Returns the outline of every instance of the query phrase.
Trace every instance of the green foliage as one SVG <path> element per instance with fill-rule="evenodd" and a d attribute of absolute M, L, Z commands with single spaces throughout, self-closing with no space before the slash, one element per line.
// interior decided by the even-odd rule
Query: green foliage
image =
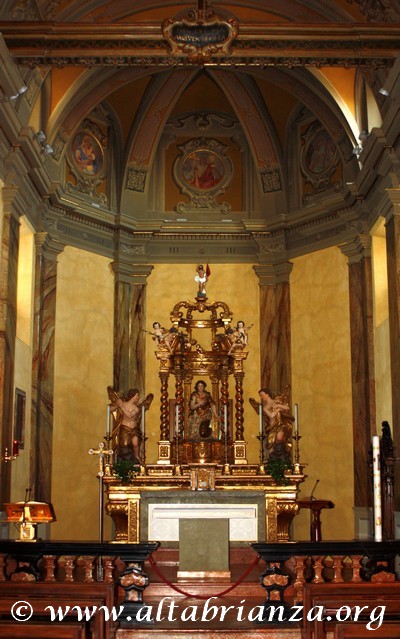
<path fill-rule="evenodd" d="M 291 472 L 293 468 L 291 463 L 284 459 L 268 459 L 265 467 L 267 475 L 271 475 L 277 485 L 286 485 L 289 483 L 285 475 L 285 471 L 290 470 Z"/>
<path fill-rule="evenodd" d="M 115 474 L 124 484 L 134 479 L 139 472 L 140 468 L 139 465 L 134 462 L 129 461 L 125 460 L 118 460 L 114 462 L 113 468 Z"/>

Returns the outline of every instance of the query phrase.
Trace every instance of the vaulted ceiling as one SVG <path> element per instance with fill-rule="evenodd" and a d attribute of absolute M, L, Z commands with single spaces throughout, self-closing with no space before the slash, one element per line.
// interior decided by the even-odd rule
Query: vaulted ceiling
<path fill-rule="evenodd" d="M 111 235 L 116 224 L 127 232 L 142 233 L 140 241 L 151 259 L 167 259 L 166 238 L 178 225 L 181 233 L 199 231 L 204 222 L 217 233 L 220 224 L 242 241 L 238 259 L 248 259 L 249 254 L 295 255 L 321 245 L 342 241 L 367 229 L 369 214 L 352 187 L 362 167 L 358 158 L 371 130 L 381 125 L 385 98 L 380 92 L 400 48 L 400 1 L 379 0 L 258 0 L 185 4 L 163 0 L 3 0 L 0 9 L 0 30 L 27 86 L 28 107 L 27 124 L 35 131 L 43 130 L 53 151 L 45 166 L 49 179 L 50 206 L 43 227 L 57 229 L 57 239 L 90 246 L 90 240 L 81 240 L 85 224 L 96 222 L 104 237 L 91 249 L 111 252 L 115 249 Z M 176 24 L 182 29 L 216 25 L 232 35 L 227 46 L 199 52 L 199 45 L 188 49 L 174 41 L 173 29 Z M 85 134 L 97 145 L 96 165 L 85 169 L 76 161 Z M 192 170 L 196 159 L 198 170 L 219 171 L 218 187 L 194 185 Z"/>

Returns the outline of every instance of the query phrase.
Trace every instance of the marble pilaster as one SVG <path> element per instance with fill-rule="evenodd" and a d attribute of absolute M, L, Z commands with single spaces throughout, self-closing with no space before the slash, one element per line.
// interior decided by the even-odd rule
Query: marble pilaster
<path fill-rule="evenodd" d="M 114 261 L 112 265 L 115 277 L 114 314 L 114 377 L 113 384 L 115 389 L 125 392 L 130 388 L 138 388 L 142 396 L 145 391 L 145 355 L 146 335 L 144 331 L 145 327 L 146 305 L 146 285 L 147 279 L 153 267 L 145 264 L 134 265 L 120 261 Z"/>
<path fill-rule="evenodd" d="M 51 501 L 53 422 L 54 390 L 54 361 L 56 305 L 57 267 L 57 256 L 63 249 L 63 245 L 50 239 L 46 233 L 36 233 L 35 238 L 35 275 L 33 349 L 32 360 L 32 407 L 31 422 L 32 426 L 31 451 L 30 485 L 34 487 L 34 499 L 41 501 Z"/>
<path fill-rule="evenodd" d="M 396 208 L 396 213 L 391 214 L 386 221 L 386 237 L 388 281 L 389 320 L 390 342 L 391 374 L 392 396 L 392 434 L 395 447 L 396 456 L 398 457 L 400 453 L 400 395 L 399 391 L 400 387 L 400 219 L 400 203 Z M 395 484 L 399 488 L 400 476 L 400 464 L 395 464 Z M 396 511 L 400 509 L 400 493 L 397 488 L 397 498 L 395 502 Z"/>
<path fill-rule="evenodd" d="M 354 478 L 354 507 L 361 507 L 372 506 L 372 493 L 368 469 L 369 465 L 369 453 L 372 435 L 376 433 L 375 373 L 374 352 L 373 291 L 371 250 L 372 240 L 369 235 L 357 237 L 353 242 L 340 247 L 342 252 L 348 257 L 349 279 L 350 328 L 353 432 Z"/>
<path fill-rule="evenodd" d="M 283 392 L 287 385 L 291 383 L 291 344 L 290 321 L 290 289 L 289 278 L 293 263 L 285 262 L 280 264 L 266 265 L 258 265 L 253 267 L 259 279 L 260 293 L 260 387 L 267 387 L 273 392 Z"/>
<path fill-rule="evenodd" d="M 1 433 L 1 453 L 7 447 L 10 454 L 12 442 L 14 370 L 16 329 L 17 278 L 18 262 L 19 234 L 19 219 L 12 202 L 13 196 L 12 189 L 3 189 L 3 196 L 4 207 L 2 219 L 2 232 L 0 294 L 0 413 L 2 422 Z M 10 497 L 11 475 L 11 464 L 1 461 L 1 482 L 0 482 L 2 502 L 8 501 Z"/>

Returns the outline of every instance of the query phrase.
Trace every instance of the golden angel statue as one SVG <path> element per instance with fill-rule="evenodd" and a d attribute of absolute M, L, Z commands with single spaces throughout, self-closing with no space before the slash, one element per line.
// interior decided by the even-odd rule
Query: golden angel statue
<path fill-rule="evenodd" d="M 140 450 L 143 438 L 142 431 L 142 413 L 149 408 L 154 398 L 154 394 L 148 394 L 145 399 L 139 402 L 139 391 L 136 389 L 129 389 L 125 397 L 108 385 L 107 390 L 111 406 L 110 407 L 114 420 L 114 426 L 112 432 L 112 447 L 116 455 L 116 459 L 130 461 L 140 463 Z"/>
<path fill-rule="evenodd" d="M 261 406 L 262 411 L 264 430 L 267 437 L 267 447 L 268 459 L 282 459 L 290 463 L 291 459 L 291 440 L 294 418 L 291 414 L 288 402 L 289 386 L 287 386 L 284 392 L 279 395 L 275 395 L 267 388 L 262 388 L 259 392 L 260 402 L 250 397 L 249 402 L 258 414 Z"/>

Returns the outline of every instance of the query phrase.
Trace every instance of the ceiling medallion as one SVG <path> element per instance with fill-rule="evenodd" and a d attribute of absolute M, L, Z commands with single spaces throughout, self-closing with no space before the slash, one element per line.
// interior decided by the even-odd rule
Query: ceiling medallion
<path fill-rule="evenodd" d="M 227 147 L 213 139 L 197 138 L 189 141 L 183 145 L 177 145 L 180 153 L 175 160 L 173 170 L 174 178 L 182 193 L 188 196 L 190 200 L 188 204 L 181 202 L 176 205 L 175 210 L 179 212 L 186 212 L 201 209 L 217 210 L 223 213 L 229 213 L 231 206 L 226 202 L 220 204 L 216 200 L 217 196 L 224 193 L 233 176 L 233 168 L 230 158 L 226 155 Z"/>
<path fill-rule="evenodd" d="M 74 181 L 67 180 L 66 185 L 67 190 L 72 193 L 86 195 L 100 200 L 100 204 L 106 204 L 107 199 L 104 193 L 100 193 L 96 190 L 106 177 L 108 166 L 108 156 L 106 144 L 107 142 L 106 137 L 94 123 L 86 119 L 69 143 L 66 157 L 69 168 Z"/>
<path fill-rule="evenodd" d="M 169 44 L 171 55 L 176 56 L 186 55 L 191 62 L 202 64 L 210 60 L 213 55 L 220 53 L 226 55 L 230 55 L 230 46 L 237 35 L 239 28 L 238 21 L 233 18 L 227 20 L 211 11 L 207 11 L 205 7 L 205 0 L 198 0 L 198 8 L 189 12 L 186 18 L 179 20 L 168 18 L 162 23 L 162 34 Z"/>

